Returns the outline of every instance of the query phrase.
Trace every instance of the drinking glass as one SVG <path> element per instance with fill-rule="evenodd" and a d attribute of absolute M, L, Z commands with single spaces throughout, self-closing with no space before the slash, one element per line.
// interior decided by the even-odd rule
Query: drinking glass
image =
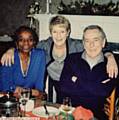
<path fill-rule="evenodd" d="M 66 112 L 70 111 L 72 107 L 71 100 L 71 98 L 69 97 L 65 97 L 63 100 L 63 110 Z"/>
<path fill-rule="evenodd" d="M 61 105 L 61 109 L 64 111 L 58 116 L 58 120 L 74 120 L 69 116 L 71 116 L 70 112 L 72 109 L 71 98 L 69 97 L 64 97 L 63 100 L 63 104 Z"/>
<path fill-rule="evenodd" d="M 27 100 L 31 99 L 30 98 L 30 94 L 31 92 L 29 91 L 32 91 L 28 88 L 24 88 L 22 92 L 21 93 L 21 97 Z"/>
<path fill-rule="evenodd" d="M 72 106 L 71 103 L 71 98 L 69 97 L 65 97 L 63 100 L 63 105 L 66 105 L 70 107 Z"/>
<path fill-rule="evenodd" d="M 57 120 L 56 115 L 55 114 L 51 114 L 48 116 L 48 120 Z"/>
<path fill-rule="evenodd" d="M 22 92 L 21 93 L 20 100 L 21 104 L 21 108 L 24 112 L 24 116 L 25 116 L 26 106 L 27 101 L 30 99 L 30 94 L 31 92 L 30 91 L 32 90 L 24 88 Z"/>

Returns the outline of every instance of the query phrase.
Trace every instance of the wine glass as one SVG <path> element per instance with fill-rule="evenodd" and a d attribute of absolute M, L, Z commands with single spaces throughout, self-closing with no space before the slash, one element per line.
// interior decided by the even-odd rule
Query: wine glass
<path fill-rule="evenodd" d="M 65 112 L 69 112 L 70 111 L 72 106 L 71 102 L 71 98 L 69 97 L 65 97 L 63 100 L 63 109 Z"/>
<path fill-rule="evenodd" d="M 63 105 L 66 105 L 71 107 L 72 106 L 71 103 L 71 98 L 69 97 L 65 97 L 63 100 Z"/>
<path fill-rule="evenodd" d="M 63 102 L 61 106 L 61 112 L 62 110 L 61 114 L 58 115 L 58 119 L 69 120 L 70 111 L 72 110 L 71 98 L 69 97 L 64 97 L 63 100 Z"/>
<path fill-rule="evenodd" d="M 54 114 L 49 114 L 48 119 L 49 120 L 57 120 L 56 115 Z"/>
<path fill-rule="evenodd" d="M 25 116 L 26 106 L 27 103 L 30 98 L 30 93 L 31 93 L 29 88 L 26 89 L 25 87 L 21 93 L 20 100 L 21 104 L 21 108 L 24 112 L 24 116 Z"/>

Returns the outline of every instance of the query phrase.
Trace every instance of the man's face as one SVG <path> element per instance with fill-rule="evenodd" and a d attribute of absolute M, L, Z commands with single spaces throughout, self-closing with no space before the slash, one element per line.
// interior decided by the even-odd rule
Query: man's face
<path fill-rule="evenodd" d="M 64 26 L 63 26 L 59 24 L 58 25 L 54 25 L 51 32 L 52 37 L 55 45 L 61 47 L 59 46 L 63 46 L 66 42 L 67 36 L 68 38 L 69 33 Z"/>
<path fill-rule="evenodd" d="M 84 37 L 83 44 L 84 42 L 84 47 L 88 56 L 92 58 L 94 58 L 98 56 L 102 50 L 102 49 L 105 45 L 105 39 L 102 38 L 102 36 L 101 32 L 97 29 L 90 29 L 92 30 L 88 30 L 84 33 Z"/>

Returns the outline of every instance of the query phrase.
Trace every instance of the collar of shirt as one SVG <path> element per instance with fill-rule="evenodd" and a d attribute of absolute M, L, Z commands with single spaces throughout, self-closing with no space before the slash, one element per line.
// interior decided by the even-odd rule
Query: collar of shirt
<path fill-rule="evenodd" d="M 87 57 L 86 52 L 85 50 L 82 54 L 81 58 L 85 60 L 89 65 L 91 68 L 91 69 L 96 65 L 102 62 L 104 62 L 104 56 L 102 52 L 96 57 L 94 59 L 89 57 Z"/>

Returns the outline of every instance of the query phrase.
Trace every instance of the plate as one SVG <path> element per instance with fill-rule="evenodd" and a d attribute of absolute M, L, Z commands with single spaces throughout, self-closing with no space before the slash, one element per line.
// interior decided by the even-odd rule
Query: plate
<path fill-rule="evenodd" d="M 43 117 L 48 118 L 48 116 L 45 112 L 45 108 L 42 106 L 40 107 L 38 107 L 32 110 L 32 113 L 37 116 L 39 117 Z M 53 114 L 58 115 L 60 112 L 60 110 L 55 107 L 49 106 L 47 106 L 47 109 L 50 115 L 55 115 Z"/>
<path fill-rule="evenodd" d="M 34 101 L 29 99 L 30 100 L 26 101 L 25 107 L 23 104 L 20 104 L 20 109 L 27 112 L 32 111 L 34 107 Z M 20 101 L 22 103 L 21 101 L 23 100 L 21 98 Z"/>
<path fill-rule="evenodd" d="M 62 105 L 61 105 L 59 109 L 61 113 L 62 112 L 70 114 L 74 111 L 75 108 L 74 107 L 70 107 L 66 108 L 68 110 L 64 110 L 64 107 L 66 106 Z"/>

